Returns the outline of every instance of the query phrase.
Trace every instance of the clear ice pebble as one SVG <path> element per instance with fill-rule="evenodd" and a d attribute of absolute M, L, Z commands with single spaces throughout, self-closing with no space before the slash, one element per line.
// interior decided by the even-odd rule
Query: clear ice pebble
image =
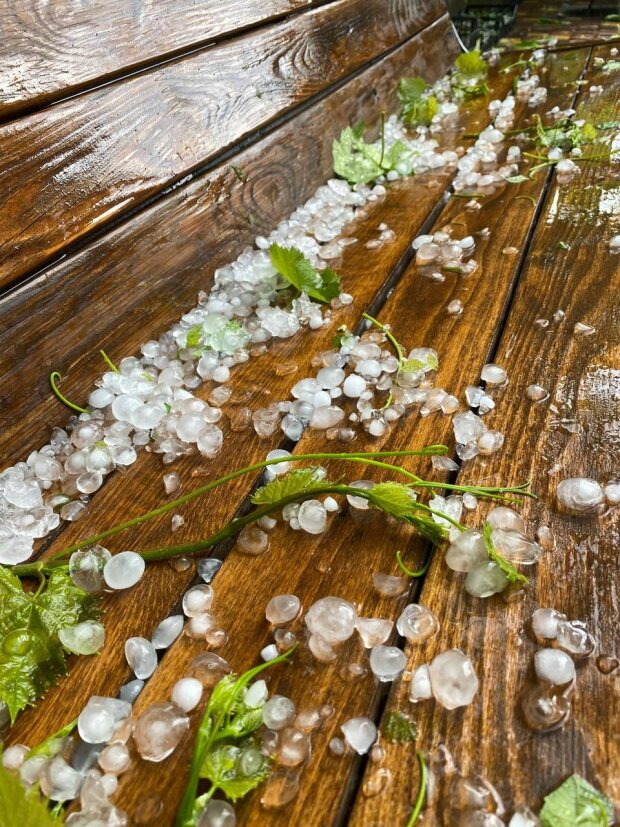
<path fill-rule="evenodd" d="M 151 642 L 155 649 L 167 649 L 179 636 L 183 630 L 184 620 L 183 615 L 175 615 L 165 618 L 156 628 L 151 637 Z"/>
<path fill-rule="evenodd" d="M 407 659 L 403 651 L 397 647 L 379 644 L 374 646 L 371 650 L 370 657 L 370 665 L 372 673 L 382 682 L 386 682 L 394 680 L 400 676 L 404 670 L 407 664 Z"/>
<path fill-rule="evenodd" d="M 261 651 L 260 655 L 263 661 L 267 662 L 273 660 L 279 656 L 280 652 L 276 643 L 266 645 Z"/>
<path fill-rule="evenodd" d="M 119 699 L 127 702 L 133 704 L 144 687 L 145 681 L 138 679 L 134 679 L 125 684 L 120 688 L 119 695 Z"/>
<path fill-rule="evenodd" d="M 585 478 L 570 478 L 561 481 L 557 487 L 556 496 L 561 511 L 570 514 L 579 514 L 596 513 L 597 508 L 604 500 L 604 493 L 600 484 L 596 480 Z"/>
<path fill-rule="evenodd" d="M 113 734 L 118 723 L 131 715 L 131 704 L 123 700 L 101 696 L 92 696 L 78 717 L 78 732 L 83 741 L 92 744 L 99 744 L 109 741 Z"/>
<path fill-rule="evenodd" d="M 63 628 L 58 631 L 58 636 L 60 641 L 64 648 L 73 653 L 79 655 L 92 655 L 96 653 L 103 647 L 105 640 L 105 630 L 102 624 L 95 621 L 85 621 L 74 625 Z"/>
<path fill-rule="evenodd" d="M 261 679 L 256 681 L 246 688 L 244 695 L 244 701 L 245 705 L 253 709 L 262 708 L 268 697 L 268 690 L 265 680 Z"/>
<path fill-rule="evenodd" d="M 210 609 L 214 598 L 214 590 L 209 584 L 201 584 L 191 588 L 185 593 L 182 603 L 183 613 L 188 617 L 195 617 L 205 613 Z"/>
<path fill-rule="evenodd" d="M 277 731 L 289 725 L 294 719 L 296 712 L 295 704 L 289 698 L 279 695 L 273 695 L 265 704 L 263 708 L 263 722 L 269 729 Z"/>
<path fill-rule="evenodd" d="M 593 637 L 588 633 L 583 623 L 579 621 L 573 621 L 559 620 L 557 627 L 556 643 L 559 647 L 570 654 L 574 657 L 587 657 L 593 652 L 595 644 Z"/>
<path fill-rule="evenodd" d="M 470 659 L 460 649 L 450 649 L 436 656 L 430 665 L 429 670 L 432 692 L 436 700 L 446 709 L 454 709 L 471 703 L 478 689 L 479 682 Z"/>
<path fill-rule="evenodd" d="M 390 620 L 379 618 L 370 618 L 358 617 L 356 627 L 365 648 L 371 648 L 386 641 L 389 637 L 393 628 L 394 623 Z"/>
<path fill-rule="evenodd" d="M 88 549 L 75 551 L 71 556 L 69 562 L 69 574 L 74 583 L 84 591 L 91 593 L 101 593 L 105 587 L 103 572 L 104 567 L 112 556 L 108 550 L 99 545 L 94 545 Z"/>
<path fill-rule="evenodd" d="M 83 775 L 71 767 L 59 754 L 53 758 L 44 768 L 40 778 L 41 793 L 52 801 L 69 801 L 77 798 L 83 782 Z"/>
<path fill-rule="evenodd" d="M 468 573 L 464 585 L 467 592 L 474 597 L 487 598 L 497 593 L 504 591 L 508 584 L 508 579 L 506 575 L 498 565 L 491 561 L 487 561 L 478 565 Z"/>
<path fill-rule="evenodd" d="M 429 667 L 427 664 L 423 664 L 414 670 L 411 679 L 409 687 L 409 700 L 413 703 L 428 699 L 432 697 L 432 692 Z"/>
<path fill-rule="evenodd" d="M 105 748 L 101 753 L 98 759 L 99 766 L 107 773 L 118 775 L 126 770 L 129 766 L 131 761 L 129 751 L 126 745 L 122 743 L 112 743 Z"/>
<path fill-rule="evenodd" d="M 143 759 L 154 762 L 161 762 L 173 752 L 189 728 L 189 718 L 185 716 L 177 705 L 171 702 L 151 704 L 136 720 L 133 735 L 137 750 Z"/>
<path fill-rule="evenodd" d="M 458 443 L 465 444 L 476 442 L 479 437 L 486 429 L 482 419 L 471 411 L 468 411 L 455 415 L 452 422 L 455 438 Z"/>
<path fill-rule="evenodd" d="M 155 648 L 151 642 L 141 637 L 133 637 L 126 640 L 125 645 L 125 653 L 128 664 L 137 678 L 143 680 L 149 678 L 153 673 L 157 665 L 157 654 Z"/>
<path fill-rule="evenodd" d="M 494 529 L 492 533 L 493 542 L 495 546 L 511 563 L 523 565 L 531 565 L 537 562 L 543 554 L 543 549 L 539 544 L 529 538 L 519 531 L 506 531 L 502 529 Z"/>
<path fill-rule="evenodd" d="M 534 662 L 536 675 L 540 680 L 555 686 L 563 686 L 573 681 L 576 674 L 574 663 L 570 656 L 566 652 L 556 649 L 543 649 L 536 652 Z"/>
<path fill-rule="evenodd" d="M 208 802 L 200 816 L 196 827 L 235 827 L 237 822 L 234 808 L 228 802 L 218 799 L 213 799 Z"/>
<path fill-rule="evenodd" d="M 332 596 L 328 596 L 317 601 L 310 607 L 305 616 L 305 623 L 311 633 L 320 637 L 330 645 L 340 643 L 349 639 L 354 632 L 357 619 L 357 614 L 353 605 L 344 599 Z"/>
<path fill-rule="evenodd" d="M 197 706 L 201 699 L 203 691 L 203 685 L 198 679 L 191 677 L 184 677 L 175 683 L 172 690 L 171 697 L 172 702 L 176 704 L 185 713 L 189 712 Z"/>
<path fill-rule="evenodd" d="M 266 552 L 269 547 L 269 538 L 267 534 L 258 527 L 250 525 L 246 525 L 239 534 L 237 540 L 237 546 L 241 552 L 254 556 L 257 556 Z"/>
<path fill-rule="evenodd" d="M 29 559 L 33 552 L 33 540 L 28 537 L 13 536 L 6 539 L 0 539 L 0 564 L 5 565 L 12 565 L 21 563 Z"/>
<path fill-rule="evenodd" d="M 198 561 L 197 566 L 197 573 L 207 584 L 211 583 L 216 574 L 223 565 L 223 561 L 217 558 L 206 558 Z"/>
<path fill-rule="evenodd" d="M 294 595 L 284 594 L 274 596 L 267 604 L 265 612 L 267 621 L 274 625 L 280 625 L 289 623 L 296 618 L 301 609 L 301 602 L 299 598 Z"/>
<path fill-rule="evenodd" d="M 308 533 L 313 534 L 322 534 L 327 528 L 327 513 L 324 505 L 320 500 L 310 499 L 301 503 L 297 516 L 301 528 Z"/>
<path fill-rule="evenodd" d="M 527 807 L 520 806 L 513 815 L 507 827 L 540 827 L 540 822 L 537 816 Z"/>
<path fill-rule="evenodd" d="M 123 551 L 113 556 L 105 565 L 103 571 L 103 576 L 106 583 L 109 587 L 115 590 L 120 590 L 132 587 L 142 578 L 145 570 L 145 561 L 140 555 L 132 551 Z"/>
<path fill-rule="evenodd" d="M 408 604 L 403 610 L 396 624 L 399 634 L 406 638 L 409 643 L 421 643 L 437 633 L 439 629 L 439 623 L 436 617 L 428 608 L 418 604 Z"/>
<path fill-rule="evenodd" d="M 506 371 L 498 365 L 493 363 L 490 363 L 483 366 L 481 373 L 481 378 L 487 385 L 496 386 L 502 386 L 507 384 L 508 379 Z"/>
<path fill-rule="evenodd" d="M 477 566 L 488 560 L 488 554 L 482 534 L 476 531 L 468 530 L 460 533 L 450 545 L 447 550 L 445 556 L 445 561 L 449 568 L 458 572 L 469 572 Z"/>
<path fill-rule="evenodd" d="M 377 738 L 377 728 L 373 721 L 368 718 L 362 717 L 350 719 L 340 726 L 347 743 L 354 751 L 361 755 L 366 754 L 375 742 Z"/>
<path fill-rule="evenodd" d="M 566 620 L 567 616 L 551 608 L 539 608 L 534 611 L 531 621 L 533 633 L 537 640 L 542 643 L 546 640 L 554 640 L 557 636 L 558 625 L 560 621 Z"/>
<path fill-rule="evenodd" d="M 526 533 L 525 523 L 520 515 L 512 509 L 505 506 L 497 506 L 492 508 L 487 517 L 487 521 L 495 528 L 507 531 L 517 531 L 522 533 Z"/>
<path fill-rule="evenodd" d="M 323 405 L 314 409 L 309 424 L 311 428 L 325 430 L 334 427 L 340 423 L 345 416 L 344 412 L 340 407 L 334 406 Z"/>
<path fill-rule="evenodd" d="M 358 496 L 347 494 L 346 497 L 349 504 L 352 508 L 360 510 L 366 510 L 370 507 L 367 499 Z M 359 480 L 349 483 L 350 487 L 357 488 L 364 490 L 368 490 L 374 487 L 375 483 L 368 480 Z"/>

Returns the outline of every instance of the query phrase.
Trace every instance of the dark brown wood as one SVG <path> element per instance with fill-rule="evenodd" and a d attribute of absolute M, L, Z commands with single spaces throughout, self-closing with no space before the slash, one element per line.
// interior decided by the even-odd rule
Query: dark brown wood
<path fill-rule="evenodd" d="M 58 257 L 67 247 L 170 185 L 232 146 L 396 46 L 437 19 L 444 8 L 443 0 L 338 0 L 333 3 L 77 97 L 0 128 L 2 193 L 0 197 L 0 287 Z M 377 27 L 376 18 L 380 15 L 385 24 Z"/>
<path fill-rule="evenodd" d="M 51 4 L 36 0 L 16 0 L 0 9 L 0 118 L 14 117 L 25 109 L 35 108 L 94 84 L 101 83 L 149 64 L 159 62 L 179 52 L 199 47 L 239 32 L 321 4 L 327 0 L 266 0 L 262 3 L 243 0 L 206 0 L 199 2 L 148 2 L 137 5 L 117 0 L 88 4 L 78 4 L 65 0 Z"/>
<path fill-rule="evenodd" d="M 418 37 L 402 45 L 391 55 L 250 148 L 181 188 L 74 256 L 0 299 L 0 410 L 7 412 L 0 435 L 0 453 L 4 463 L 17 462 L 49 439 L 49 423 L 64 423 L 68 410 L 49 392 L 48 375 L 51 370 L 61 371 L 67 396 L 82 405 L 103 368 L 98 349 L 103 347 L 114 360 L 138 351 L 141 343 L 159 335 L 194 304 L 199 290 L 210 286 L 215 269 L 231 261 L 261 232 L 268 232 L 309 197 L 332 172 L 331 142 L 348 123 L 374 120 L 379 107 L 391 112 L 398 106 L 394 90 L 398 77 L 417 71 L 434 80 L 443 74 L 458 52 L 446 16 Z M 239 165 L 247 174 L 247 183 L 240 183 L 229 164 Z M 436 41 L 445 43 L 445 49 L 436 51 Z M 501 79 L 507 89 L 509 78 Z"/>
<path fill-rule="evenodd" d="M 470 599 L 462 588 L 462 578 L 451 573 L 437 556 L 419 600 L 444 619 L 439 637 L 421 649 L 407 648 L 413 666 L 429 660 L 439 651 L 457 645 L 471 656 L 482 684 L 472 706 L 449 713 L 431 702 L 411 707 L 404 683 L 393 688 L 387 710 L 399 709 L 413 715 L 420 730 L 418 746 L 429 753 L 443 743 L 464 775 L 483 775 L 498 789 L 509 814 L 518 803 L 539 810 L 543 797 L 576 771 L 618 803 L 620 799 L 620 752 L 612 723 L 620 712 L 620 694 L 617 674 L 604 674 L 595 667 L 597 655 L 618 656 L 617 616 L 617 509 L 598 519 L 566 516 L 557 512 L 555 493 L 559 480 L 574 476 L 592 477 L 603 483 L 616 476 L 618 455 L 618 407 L 616 381 L 618 364 L 617 292 L 620 269 L 607 244 L 614 228 L 607 216 L 618 189 L 617 162 L 582 164 L 583 173 L 568 186 L 552 182 L 494 361 L 506 368 L 511 383 L 497 395 L 497 414 L 490 422 L 506 432 L 506 445 L 500 453 L 468 464 L 458 478 L 465 484 L 481 477 L 512 485 L 530 478 L 539 500 L 520 509 L 532 534 L 540 526 L 550 526 L 556 543 L 528 573 L 531 581 L 522 601 L 505 605 L 500 597 L 484 601 Z M 571 717 L 562 729 L 542 735 L 531 732 L 525 725 L 520 700 L 533 682 L 533 656 L 537 649 L 528 622 L 537 607 L 554 607 L 572 619 L 582 619 L 598 642 L 595 656 L 578 665 Z M 358 798 L 351 824 L 405 823 L 420 782 L 413 750 L 386 744 L 393 784 L 389 793 L 375 799 Z M 578 112 L 595 123 L 605 118 L 618 94 L 619 77 L 589 70 L 589 83 L 606 86 L 603 95 L 582 95 Z M 449 779 L 440 778 L 424 824 L 452 826 L 455 817 L 449 808 Z M 535 382 L 548 390 L 550 399 L 537 405 L 526 397 L 526 388 Z M 596 327 L 595 334 L 583 337 L 575 334 L 574 325 L 580 321 Z M 606 158 L 608 141 L 583 151 Z M 552 317 L 560 309 L 567 315 L 560 321 Z M 546 329 L 536 322 L 540 319 L 550 320 Z M 557 248 L 559 243 L 570 245 L 568 251 Z M 608 57 L 609 48 L 594 53 Z"/>

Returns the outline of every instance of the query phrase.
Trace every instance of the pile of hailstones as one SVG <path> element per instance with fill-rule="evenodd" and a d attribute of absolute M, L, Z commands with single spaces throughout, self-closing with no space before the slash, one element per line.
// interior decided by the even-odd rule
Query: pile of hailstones
<path fill-rule="evenodd" d="M 317 266 L 340 255 L 356 239 L 342 237 L 343 228 L 352 223 L 358 210 L 386 195 L 384 184 L 350 186 L 346 181 L 331 179 L 268 236 L 256 237 L 256 249 L 246 248 L 236 261 L 216 270 L 213 289 L 200 293 L 197 305 L 159 339 L 144 343 L 141 358 L 129 357 L 120 361 L 119 372 L 106 371 L 87 400 L 92 412 L 71 418 L 66 429 L 54 428 L 49 443 L 0 475 L 0 564 L 17 564 L 31 557 L 34 539 L 44 537 L 64 520 L 73 521 L 81 517 L 90 495 L 101 487 L 104 477 L 118 467 L 131 466 L 143 446 L 163 455 L 164 464 L 197 450 L 210 459 L 222 448 L 223 433 L 216 423 L 221 419 L 220 405 L 230 398 L 232 391 L 225 386 L 233 366 L 248 360 L 255 353 L 262 353 L 268 340 L 292 337 L 303 325 L 315 329 L 329 322 L 329 312 L 303 294 L 286 308 L 278 306 L 282 282 L 271 263 L 268 250 L 272 243 L 297 247 Z M 458 156 L 453 151 L 439 152 L 437 142 L 425 135 L 407 136 L 394 116 L 386 122 L 386 141 L 406 140 L 417 170 L 438 169 L 455 162 Z M 207 380 L 217 384 L 207 404 L 190 393 Z M 199 348 L 187 348 L 187 333 L 198 325 L 201 331 Z M 336 307 L 351 302 L 351 297 L 343 293 L 331 303 Z"/>

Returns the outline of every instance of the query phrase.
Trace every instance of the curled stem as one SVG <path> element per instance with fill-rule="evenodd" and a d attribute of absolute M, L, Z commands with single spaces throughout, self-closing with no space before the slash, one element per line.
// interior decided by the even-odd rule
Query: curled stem
<path fill-rule="evenodd" d="M 423 808 L 426 796 L 427 782 L 427 770 L 425 758 L 423 753 L 421 750 L 417 750 L 416 754 L 418 759 L 420 771 L 420 784 L 417 798 L 412 812 L 407 822 L 406 827 L 413 827 L 417 822 L 419 816 Z"/>
<path fill-rule="evenodd" d="M 421 568 L 414 571 L 410 569 L 403 563 L 402 556 L 400 551 L 396 551 L 395 555 L 398 567 L 406 575 L 411 578 L 418 578 L 423 576 L 429 569 L 432 558 L 431 555 Z"/>
<path fill-rule="evenodd" d="M 62 381 L 62 375 L 57 371 L 55 371 L 50 374 L 49 379 L 50 385 L 57 398 L 70 408 L 81 413 L 90 413 L 90 411 L 71 402 L 61 393 L 56 383 Z"/>

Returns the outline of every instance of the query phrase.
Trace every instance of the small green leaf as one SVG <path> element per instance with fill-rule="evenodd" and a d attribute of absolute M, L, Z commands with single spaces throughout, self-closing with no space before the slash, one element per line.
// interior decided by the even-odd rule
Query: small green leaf
<path fill-rule="evenodd" d="M 303 468 L 305 469 L 294 470 L 284 475 L 279 476 L 257 490 L 252 497 L 252 503 L 259 505 L 273 504 L 286 497 L 296 494 L 308 493 L 316 489 L 323 488 L 326 484 L 325 479 L 316 479 L 316 468 Z"/>
<path fill-rule="evenodd" d="M 488 66 L 486 62 L 483 58 L 479 49 L 475 49 L 462 54 L 455 60 L 455 65 L 459 73 L 468 77 L 482 76 L 486 76 L 488 72 Z"/>
<path fill-rule="evenodd" d="M 529 180 L 528 176 L 520 175 L 515 175 L 517 176 L 512 176 L 506 179 L 507 182 L 512 184 L 516 184 L 527 181 Z"/>
<path fill-rule="evenodd" d="M 385 738 L 389 741 L 400 743 L 412 742 L 417 738 L 418 732 L 416 725 L 408 716 L 401 712 L 397 711 L 391 711 L 386 717 L 386 721 L 384 729 Z"/>
<path fill-rule="evenodd" d="M 21 825 L 29 827 L 57 827 L 63 823 L 63 819 L 60 815 L 56 816 L 49 811 L 39 796 L 38 785 L 33 785 L 28 791 L 18 777 L 5 769 L 0 764 L 0 825 Z"/>
<path fill-rule="evenodd" d="M 544 805 L 540 813 L 541 827 L 607 827 L 613 823 L 613 810 L 612 801 L 578 775 L 574 774 L 570 777 L 557 789 L 545 797 Z"/>
<path fill-rule="evenodd" d="M 322 302 L 328 302 L 339 295 L 341 287 L 338 275 L 329 267 L 319 273 L 301 251 L 295 247 L 285 248 L 273 242 L 270 248 L 270 255 L 271 263 L 280 275 L 300 292 L 304 292 L 310 297 Z"/>
<path fill-rule="evenodd" d="M 272 762 L 260 753 L 251 739 L 237 745 L 233 744 L 222 744 L 216 747 L 207 754 L 202 766 L 200 776 L 210 781 L 214 786 L 222 791 L 233 803 L 254 789 L 269 776 Z M 250 750 L 255 754 L 258 765 L 256 769 L 249 774 L 243 774 L 243 754 Z"/>
<path fill-rule="evenodd" d="M 236 176 L 240 181 L 244 183 L 247 179 L 247 174 L 238 166 L 233 164 L 231 167 L 234 172 Z"/>
<path fill-rule="evenodd" d="M 415 493 L 408 487 L 399 483 L 393 482 L 384 482 L 375 485 L 367 491 L 370 503 L 377 508 L 400 519 L 410 516 L 415 507 L 416 499 Z"/>
<path fill-rule="evenodd" d="M 421 77 L 401 78 L 397 89 L 397 93 L 401 106 L 401 119 L 409 126 L 429 126 L 438 109 L 438 102 L 434 95 L 426 94 L 429 85 Z"/>

